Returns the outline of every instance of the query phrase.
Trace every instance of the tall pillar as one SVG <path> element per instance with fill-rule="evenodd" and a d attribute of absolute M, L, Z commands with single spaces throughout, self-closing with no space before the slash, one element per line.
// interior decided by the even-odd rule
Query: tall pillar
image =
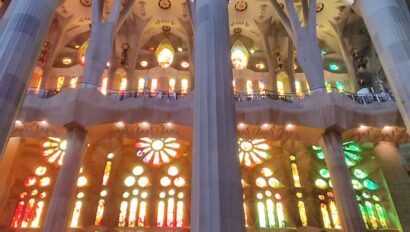
<path fill-rule="evenodd" d="M 323 139 L 325 147 L 325 152 L 326 156 L 325 160 L 329 170 L 339 214 L 341 218 L 343 230 L 347 232 L 363 232 L 366 230 L 356 199 L 356 195 L 352 185 L 350 173 L 345 161 L 344 151 L 343 151 L 341 134 L 334 130 L 326 132 L 323 136 Z"/>
<path fill-rule="evenodd" d="M 20 151 L 22 142 L 22 139 L 18 137 L 12 137 L 9 141 L 5 150 L 5 154 L 3 159 L 0 165 L 0 173 L 3 173 L 0 176 L 0 229 L 2 225 L 5 222 L 1 219 L 5 219 L 3 218 L 1 213 L 5 207 L 7 203 L 9 194 L 14 182 L 17 169 L 16 167 L 16 162 L 19 158 Z"/>
<path fill-rule="evenodd" d="M 400 222 L 395 221 L 397 227 L 400 228 L 400 223 L 402 228 L 405 232 L 410 231 L 410 179 L 402 163 L 400 158 L 400 154 L 398 148 L 395 143 L 387 142 L 379 142 L 375 148 L 376 157 L 385 177 L 390 194 L 396 210 L 396 212 L 392 213 L 393 215 L 397 213 L 398 218 Z"/>
<path fill-rule="evenodd" d="M 63 164 L 59 172 L 54 189 L 45 220 L 44 226 L 42 232 L 64 232 L 67 228 L 76 193 L 76 185 L 83 158 L 87 136 L 87 131 L 79 125 L 70 125 L 68 128 L 67 149 L 63 160 Z"/>
<path fill-rule="evenodd" d="M 355 10 L 362 16 L 377 52 L 385 72 L 391 88 L 397 99 L 397 104 L 407 128 L 410 129 L 410 84 L 408 81 L 408 71 L 410 68 L 410 23 L 408 11 L 401 10 L 407 8 L 403 1 L 393 0 L 356 0 L 355 6 Z"/>
<path fill-rule="evenodd" d="M 242 193 L 239 158 L 237 152 L 236 118 L 235 114 L 232 82 L 232 71 L 230 61 L 230 49 L 231 45 L 229 31 L 228 2 L 224 0 L 202 0 L 196 1 L 195 34 L 195 78 L 194 135 L 194 143 L 192 169 L 191 227 L 191 232 L 240 232 L 245 231 Z"/>
<path fill-rule="evenodd" d="M 57 6 L 60 0 L 21 0 L 16 3 L 11 14 L 4 30 L 0 37 L 0 109 L 0 154 L 2 154 L 7 143 L 11 129 L 14 124 L 14 121 L 24 97 L 45 37 Z"/>

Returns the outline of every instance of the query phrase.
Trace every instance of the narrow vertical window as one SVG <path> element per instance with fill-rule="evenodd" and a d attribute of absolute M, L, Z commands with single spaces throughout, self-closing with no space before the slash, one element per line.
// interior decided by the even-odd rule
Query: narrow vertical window
<path fill-rule="evenodd" d="M 259 224 L 260 228 L 265 228 L 267 227 L 266 218 L 265 207 L 264 203 L 260 202 L 258 202 L 257 206 L 258 210 Z"/>
<path fill-rule="evenodd" d="M 325 228 L 330 229 L 332 228 L 332 226 L 328 211 L 328 208 L 326 204 L 325 203 L 321 203 L 321 207 L 320 207 L 321 209 L 322 217 L 324 225 Z"/>
<path fill-rule="evenodd" d="M 120 84 L 120 92 L 125 92 L 127 88 L 127 79 L 126 78 L 122 78 Z"/>
<path fill-rule="evenodd" d="M 151 81 L 151 85 L 150 92 L 152 93 L 156 93 L 158 89 L 158 79 L 152 79 Z"/>
<path fill-rule="evenodd" d="M 29 226 L 29 222 L 32 216 L 34 208 L 35 203 L 35 199 L 30 199 L 28 202 L 27 206 L 25 210 L 21 225 L 21 228 L 27 228 Z"/>
<path fill-rule="evenodd" d="M 165 205 L 164 201 L 160 201 L 158 204 L 158 209 L 157 222 L 157 226 L 159 227 L 163 227 L 164 225 L 165 215 L 164 210 L 165 212 Z"/>
<path fill-rule="evenodd" d="M 64 76 L 59 76 L 57 80 L 56 91 L 61 91 L 61 87 L 62 88 L 64 84 L 65 78 Z"/>
<path fill-rule="evenodd" d="M 178 201 L 177 204 L 177 211 L 176 215 L 177 219 L 176 217 L 177 225 L 175 226 L 179 227 L 182 227 L 183 226 L 184 210 L 184 205 L 183 201 Z"/>
<path fill-rule="evenodd" d="M 145 88 L 145 79 L 143 78 L 139 78 L 138 83 L 138 93 L 143 93 Z"/>
<path fill-rule="evenodd" d="M 182 94 L 187 94 L 188 90 L 188 80 L 186 79 L 182 79 L 181 84 L 182 88 L 181 89 Z"/>
<path fill-rule="evenodd" d="M 19 227 L 19 223 L 21 219 L 23 216 L 23 211 L 25 204 L 25 202 L 24 201 L 20 201 L 17 206 L 14 213 L 11 224 L 12 229 L 13 228 L 17 228 Z"/>
<path fill-rule="evenodd" d="M 176 80 L 174 79 L 170 79 L 169 82 L 169 93 L 174 93 L 175 92 Z"/>
<path fill-rule="evenodd" d="M 75 204 L 75 205 L 70 226 L 70 227 L 74 228 L 78 227 L 79 223 L 79 220 L 82 206 L 82 202 L 78 200 L 77 200 Z"/>
<path fill-rule="evenodd" d="M 98 203 L 97 212 L 96 214 L 95 225 L 102 225 L 102 221 L 104 213 L 105 201 L 106 200 L 100 199 Z"/>
<path fill-rule="evenodd" d="M 120 210 L 118 223 L 118 227 L 125 227 L 126 223 L 126 219 L 128 206 L 128 202 L 124 201 L 121 203 Z"/>
<path fill-rule="evenodd" d="M 128 226 L 131 227 L 135 227 L 136 225 L 136 220 L 138 204 L 138 199 L 136 198 L 134 198 L 131 200 L 130 209 L 128 222 Z"/>

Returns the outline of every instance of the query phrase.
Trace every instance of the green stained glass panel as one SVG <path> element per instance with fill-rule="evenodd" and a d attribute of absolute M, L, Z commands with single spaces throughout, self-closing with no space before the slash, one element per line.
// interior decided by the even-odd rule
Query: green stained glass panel
<path fill-rule="evenodd" d="M 355 161 L 361 161 L 362 159 L 362 157 L 356 154 L 349 151 L 344 150 L 346 151 L 344 151 L 345 156 L 346 156 Z"/>
<path fill-rule="evenodd" d="M 353 173 L 356 178 L 363 179 L 367 177 L 368 175 L 367 173 L 360 169 L 356 169 L 358 168 L 354 169 Z"/>
<path fill-rule="evenodd" d="M 324 169 L 320 169 L 320 174 L 323 178 L 327 179 L 330 178 L 330 174 L 328 169 L 322 168 Z"/>
<path fill-rule="evenodd" d="M 378 190 L 380 187 L 373 181 L 369 179 L 367 179 L 363 181 L 363 184 L 365 188 L 370 190 L 373 191 Z"/>

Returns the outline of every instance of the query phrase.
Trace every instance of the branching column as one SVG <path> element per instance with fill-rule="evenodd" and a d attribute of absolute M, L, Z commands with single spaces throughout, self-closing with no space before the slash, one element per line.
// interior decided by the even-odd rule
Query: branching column
<path fill-rule="evenodd" d="M 196 75 L 194 117 L 194 142 L 192 172 L 191 228 L 191 232 L 245 232 L 244 217 L 239 158 L 237 154 L 237 145 L 236 122 L 233 97 L 232 76 L 232 71 L 230 63 L 230 45 L 228 6 L 227 0 L 202 0 L 196 2 L 195 33 L 195 71 Z"/>
<path fill-rule="evenodd" d="M 0 37 L 0 127 L 0 154 L 2 153 L 6 144 L 17 113 L 24 98 L 27 87 L 29 82 L 43 43 L 59 0 L 26 0 L 20 1 L 15 5 L 5 28 Z"/>
<path fill-rule="evenodd" d="M 388 142 L 379 142 L 375 148 L 376 157 L 386 179 L 389 190 L 391 196 L 396 210 L 398 215 L 399 222 L 395 221 L 396 227 L 400 228 L 400 223 L 403 230 L 407 232 L 410 231 L 410 179 L 405 169 L 402 164 L 398 147 L 394 143 Z M 388 214 L 396 215 L 396 211 Z"/>
<path fill-rule="evenodd" d="M 327 166 L 329 170 L 334 192 L 337 206 L 342 222 L 343 229 L 347 232 L 364 232 L 366 229 L 356 201 L 356 195 L 352 185 L 350 173 L 345 161 L 344 151 L 343 151 L 341 134 L 334 130 L 326 132 L 323 136 L 323 139 L 325 147 L 326 158 L 325 158 Z"/>
<path fill-rule="evenodd" d="M 357 11 L 363 18 L 378 54 L 388 80 L 397 100 L 397 104 L 407 128 L 410 129 L 410 86 L 408 70 L 410 70 L 410 26 L 409 13 L 401 9 L 408 9 L 403 1 L 381 0 L 376 1 L 372 0 L 356 0 L 355 6 Z"/>
<path fill-rule="evenodd" d="M 42 232 L 62 232 L 66 231 L 68 225 L 68 221 L 70 217 L 70 211 L 73 207 L 75 197 L 76 185 L 84 154 L 87 136 L 87 131 L 82 127 L 76 124 L 68 126 L 67 149 L 63 160 L 63 164 L 59 172 L 54 189 L 45 220 L 44 226 Z"/>

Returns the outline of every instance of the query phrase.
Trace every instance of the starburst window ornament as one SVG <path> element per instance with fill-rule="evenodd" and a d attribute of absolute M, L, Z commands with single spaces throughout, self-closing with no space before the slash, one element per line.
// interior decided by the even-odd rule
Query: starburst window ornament
<path fill-rule="evenodd" d="M 156 166 L 160 165 L 163 163 L 170 163 L 171 159 L 176 157 L 178 153 L 177 151 L 180 147 L 180 144 L 176 142 L 176 138 L 168 137 L 170 138 L 153 138 L 143 137 L 137 142 L 135 146 L 137 150 L 137 156 L 143 157 L 143 162 L 147 163 L 151 163 Z"/>
<path fill-rule="evenodd" d="M 48 137 L 47 141 L 43 143 L 43 148 L 45 149 L 43 153 L 49 163 L 53 163 L 57 162 L 59 166 L 61 166 L 63 162 L 63 158 L 67 147 L 67 141 L 56 137 Z"/>
<path fill-rule="evenodd" d="M 269 147 L 268 143 L 267 145 L 266 143 L 266 139 L 262 139 L 246 140 L 241 138 L 240 137 L 238 141 L 239 149 L 239 156 L 241 165 L 246 165 L 244 166 L 250 167 L 254 166 L 263 162 L 263 160 L 266 160 L 270 158 L 270 154 L 268 153 Z"/>

